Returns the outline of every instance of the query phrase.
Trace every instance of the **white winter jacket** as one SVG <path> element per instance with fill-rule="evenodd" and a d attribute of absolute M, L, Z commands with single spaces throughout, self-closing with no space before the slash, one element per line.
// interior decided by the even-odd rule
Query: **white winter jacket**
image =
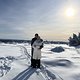
<path fill-rule="evenodd" d="M 44 42 L 40 40 L 36 40 L 33 44 L 32 46 L 34 50 L 33 51 L 33 59 L 41 59 L 41 49 L 39 49 L 40 47 L 43 43 Z"/>

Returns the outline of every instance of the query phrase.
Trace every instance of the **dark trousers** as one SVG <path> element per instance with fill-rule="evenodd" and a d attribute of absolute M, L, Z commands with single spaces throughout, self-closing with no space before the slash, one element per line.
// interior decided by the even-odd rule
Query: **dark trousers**
<path fill-rule="evenodd" d="M 40 59 L 33 59 L 32 63 L 33 61 L 33 68 L 37 68 L 35 67 L 40 68 Z"/>
<path fill-rule="evenodd" d="M 37 68 L 40 68 L 40 59 L 38 59 L 37 58 L 36 63 Z"/>

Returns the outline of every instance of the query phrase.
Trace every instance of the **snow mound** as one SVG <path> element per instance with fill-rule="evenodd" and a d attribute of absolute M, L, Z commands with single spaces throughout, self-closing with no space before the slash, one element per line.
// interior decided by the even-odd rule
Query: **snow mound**
<path fill-rule="evenodd" d="M 60 53 L 60 52 L 64 51 L 64 48 L 60 46 L 58 47 L 52 48 L 51 51 L 54 52 Z"/>
<path fill-rule="evenodd" d="M 6 56 L 8 57 L 0 57 L 0 77 L 4 76 L 5 75 L 9 72 L 11 68 L 11 64 L 15 58 L 11 56 Z"/>

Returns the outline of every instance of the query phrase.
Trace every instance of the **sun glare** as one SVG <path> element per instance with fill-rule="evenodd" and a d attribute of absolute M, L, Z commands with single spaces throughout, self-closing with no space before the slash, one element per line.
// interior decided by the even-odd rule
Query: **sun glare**
<path fill-rule="evenodd" d="M 73 8 L 68 8 L 66 11 L 66 15 L 70 17 L 75 15 L 73 14 L 75 13 Z"/>

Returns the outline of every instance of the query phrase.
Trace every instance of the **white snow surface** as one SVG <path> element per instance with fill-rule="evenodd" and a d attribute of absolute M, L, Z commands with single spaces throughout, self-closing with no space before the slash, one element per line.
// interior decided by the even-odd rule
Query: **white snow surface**
<path fill-rule="evenodd" d="M 65 44 L 44 44 L 44 48 L 42 49 L 41 68 L 42 69 L 32 68 L 30 66 L 30 62 L 31 48 L 30 44 L 26 43 L 20 44 L 8 44 L 0 43 L 0 80 L 80 80 L 80 46 L 76 47 L 71 47 Z M 56 47 L 59 47 L 60 46 L 64 48 L 64 51 L 59 53 L 55 52 L 53 52 L 50 50 Z"/>

